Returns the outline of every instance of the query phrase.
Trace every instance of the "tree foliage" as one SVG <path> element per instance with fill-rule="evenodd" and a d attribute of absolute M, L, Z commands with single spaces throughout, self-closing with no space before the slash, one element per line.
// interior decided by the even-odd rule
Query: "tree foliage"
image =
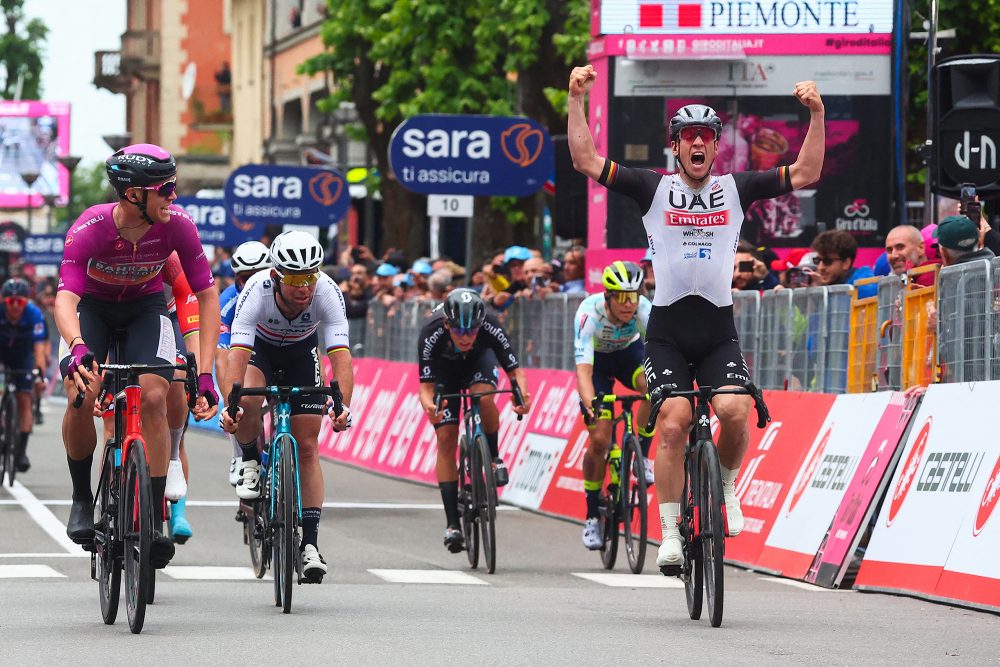
<path fill-rule="evenodd" d="M 70 213 L 74 219 L 90 206 L 114 200 L 113 192 L 108 184 L 105 165 L 102 161 L 90 165 L 80 164 L 72 173 L 72 189 Z M 67 210 L 65 207 L 58 210 L 56 217 L 57 228 L 61 230 L 67 229 L 73 220 L 67 221 Z"/>
<path fill-rule="evenodd" d="M 571 62 L 582 60 L 589 35 L 589 0 L 328 0 L 329 13 L 322 30 L 326 51 L 302 64 L 302 72 L 314 73 L 326 70 L 332 72 L 337 91 L 321 107 L 330 112 L 342 101 L 353 101 L 382 173 L 383 215 L 386 244 L 419 253 L 424 231 L 423 199 L 404 190 L 389 171 L 388 146 L 393 130 L 408 117 L 422 113 L 523 115 L 533 118 L 553 132 L 565 132 L 565 103 L 555 91 L 565 88 Z M 533 198 L 512 202 L 506 200 L 493 208 L 477 205 L 477 246 L 489 245 L 491 240 L 481 234 L 508 231 L 496 222 L 525 220 L 533 209 Z"/>
<path fill-rule="evenodd" d="M 5 99 L 11 99 L 15 96 L 19 79 L 22 79 L 21 99 L 41 99 L 41 78 L 45 40 L 49 30 L 39 18 L 26 20 L 24 9 L 25 0 L 0 0 L 0 9 L 3 13 L 7 29 L 0 37 L 0 65 L 4 70 L 6 75 L 4 84 L 0 94 Z"/>

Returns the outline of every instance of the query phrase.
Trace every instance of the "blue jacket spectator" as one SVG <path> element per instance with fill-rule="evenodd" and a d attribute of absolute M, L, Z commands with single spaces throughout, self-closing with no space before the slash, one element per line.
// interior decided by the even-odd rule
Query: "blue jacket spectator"
<path fill-rule="evenodd" d="M 816 271 L 820 277 L 822 285 L 853 284 L 862 279 L 873 277 L 874 273 L 870 267 L 855 267 L 854 263 L 857 255 L 857 243 L 849 232 L 842 230 L 828 230 L 818 235 L 813 241 L 811 247 L 816 253 Z M 859 299 L 877 295 L 877 285 L 871 284 L 858 288 Z"/>

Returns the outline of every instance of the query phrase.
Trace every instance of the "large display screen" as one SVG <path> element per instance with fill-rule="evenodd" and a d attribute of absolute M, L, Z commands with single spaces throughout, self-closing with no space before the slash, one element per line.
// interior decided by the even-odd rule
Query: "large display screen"
<path fill-rule="evenodd" d="M 26 208 L 30 202 L 32 208 L 44 204 L 44 195 L 56 195 L 58 204 L 63 206 L 68 196 L 69 177 L 67 170 L 57 162 L 57 157 L 69 154 L 70 107 L 69 103 L 29 101 L 0 101 L 0 207 Z M 38 173 L 38 178 L 30 188 L 24 178 L 25 173 Z"/>

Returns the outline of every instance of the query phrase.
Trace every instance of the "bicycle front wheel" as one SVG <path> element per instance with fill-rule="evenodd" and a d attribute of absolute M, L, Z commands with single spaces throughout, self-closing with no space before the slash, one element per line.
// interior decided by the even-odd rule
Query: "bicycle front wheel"
<path fill-rule="evenodd" d="M 496 565 L 496 517 L 497 495 L 496 484 L 489 447 L 484 436 L 480 435 L 475 438 L 476 463 L 475 482 L 480 489 L 478 506 L 479 524 L 485 563 L 488 573 L 494 574 Z"/>
<path fill-rule="evenodd" d="M 629 433 L 624 439 L 622 465 L 622 521 L 625 540 L 626 553 L 631 571 L 635 574 L 640 574 L 643 569 L 646 551 L 647 525 L 647 506 L 648 502 L 644 463 L 637 439 Z"/>
<path fill-rule="evenodd" d="M 122 508 L 123 520 L 125 582 L 126 586 L 126 606 L 130 629 L 134 633 L 140 633 L 144 623 L 151 569 L 150 557 L 153 527 L 153 513 L 151 483 L 143 443 L 135 440 L 130 446 L 124 473 L 124 484 Z"/>
<path fill-rule="evenodd" d="M 281 555 L 280 575 L 282 586 L 282 602 L 283 612 L 287 614 L 291 611 L 293 585 L 297 569 L 296 565 L 299 557 L 296 547 L 296 493 L 293 443 L 288 435 L 282 435 L 280 445 L 281 463 L 278 475 L 280 479 L 277 493 L 279 530 L 276 536 L 276 542 L 280 545 Z M 276 577 L 280 574 L 276 571 Z"/>
<path fill-rule="evenodd" d="M 95 555 L 101 612 L 104 623 L 110 625 L 115 623 L 119 606 L 122 569 L 122 561 L 115 553 L 119 538 L 118 533 L 117 498 L 120 489 L 115 485 L 113 458 L 115 449 L 105 448 L 99 480 L 98 503 L 98 519 L 95 528 Z"/>
<path fill-rule="evenodd" d="M 705 594 L 710 621 L 713 627 L 720 627 L 723 615 L 724 585 L 724 573 L 723 564 L 725 531 L 722 514 L 723 495 L 720 466 L 716 447 L 710 442 L 702 443 L 699 461 L 699 483 L 701 490 L 700 514 L 701 530 L 701 544 L 704 563 L 705 585 Z"/>
<path fill-rule="evenodd" d="M 16 474 L 15 455 L 17 445 L 19 425 L 17 404 L 14 395 L 10 392 L 6 392 L 3 399 L 2 422 L 4 446 L 3 459 L 9 485 L 13 486 Z"/>
<path fill-rule="evenodd" d="M 704 575 L 702 554 L 698 535 L 696 531 L 695 520 L 698 504 L 698 489 L 697 484 L 692 488 L 692 482 L 698 479 L 691 474 L 698 471 L 689 459 L 696 453 L 689 452 L 685 461 L 685 481 L 681 499 L 681 511 L 679 519 L 679 527 L 684 544 L 684 561 L 681 578 L 685 585 L 686 599 L 690 619 L 697 620 L 701 618 L 704 595 Z"/>
<path fill-rule="evenodd" d="M 461 525 L 468 561 L 472 569 L 477 569 L 479 562 L 479 526 L 475 507 L 479 507 L 475 493 L 476 489 L 472 483 L 472 459 L 467 436 L 462 434 L 459 445 L 459 508 Z"/>

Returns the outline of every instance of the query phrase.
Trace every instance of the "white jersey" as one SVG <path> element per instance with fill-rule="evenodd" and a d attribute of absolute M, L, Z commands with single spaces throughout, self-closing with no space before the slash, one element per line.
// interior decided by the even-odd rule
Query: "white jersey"
<path fill-rule="evenodd" d="M 645 336 L 652 303 L 644 296 L 639 296 L 639 304 L 634 317 L 628 322 L 617 324 L 612 323 L 606 309 L 604 292 L 589 296 L 583 300 L 577 310 L 574 322 L 575 364 L 594 364 L 594 353 L 609 353 L 624 349 L 641 337 Z"/>
<path fill-rule="evenodd" d="M 305 341 L 315 335 L 321 324 L 327 352 L 349 348 L 348 324 L 344 298 L 338 286 L 329 276 L 321 272 L 312 303 L 292 320 L 288 320 L 279 310 L 275 297 L 276 283 L 272 280 L 268 271 L 261 271 L 250 278 L 239 295 L 231 335 L 231 348 L 252 349 L 257 336 L 273 346 L 288 346 Z"/>
<path fill-rule="evenodd" d="M 646 169 L 631 169 L 608 160 L 599 181 L 610 189 L 630 196 L 639 203 L 652 257 L 656 285 L 653 306 L 668 306 L 687 296 L 696 295 L 719 307 L 732 306 L 731 281 L 737 246 L 746 210 L 754 201 L 784 194 L 792 190 L 787 166 L 764 172 L 744 172 L 711 177 L 703 187 L 696 189 L 689 188 L 678 174 L 666 176 Z"/>

